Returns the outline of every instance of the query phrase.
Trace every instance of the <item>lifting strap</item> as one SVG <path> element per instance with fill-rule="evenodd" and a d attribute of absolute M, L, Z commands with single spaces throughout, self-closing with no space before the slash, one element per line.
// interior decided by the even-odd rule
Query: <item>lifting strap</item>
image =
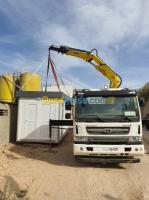
<path fill-rule="evenodd" d="M 48 80 L 49 68 L 51 65 L 51 68 L 55 82 L 59 91 L 60 91 L 59 83 L 55 68 L 54 69 L 54 64 L 50 56 L 50 52 L 48 58 L 47 74 L 46 78 L 46 82 L 45 93 L 47 90 L 47 84 Z"/>

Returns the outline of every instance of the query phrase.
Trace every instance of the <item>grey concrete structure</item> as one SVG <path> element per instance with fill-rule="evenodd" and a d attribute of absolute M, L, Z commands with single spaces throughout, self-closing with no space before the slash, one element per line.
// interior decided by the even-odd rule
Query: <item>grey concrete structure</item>
<path fill-rule="evenodd" d="M 16 104 L 0 103 L 0 145 L 8 144 L 10 142 L 15 142 L 16 140 L 16 135 L 17 119 L 17 106 Z"/>

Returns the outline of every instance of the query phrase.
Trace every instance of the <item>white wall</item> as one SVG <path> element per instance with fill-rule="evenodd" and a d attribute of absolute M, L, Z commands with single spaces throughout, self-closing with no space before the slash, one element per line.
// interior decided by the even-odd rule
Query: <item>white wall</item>
<path fill-rule="evenodd" d="M 60 89 L 62 93 L 63 92 L 70 97 L 74 96 L 73 95 L 73 92 L 74 88 L 73 87 L 69 85 L 65 85 L 64 87 L 64 85 L 60 85 Z M 52 85 L 47 87 L 47 91 L 59 91 L 56 85 Z M 45 89 L 45 87 L 43 87 L 43 92 Z"/>
<path fill-rule="evenodd" d="M 65 115 L 65 108 L 64 104 L 47 104 L 42 102 L 42 100 L 38 99 L 25 99 L 21 98 L 23 99 L 19 99 L 18 110 L 18 118 L 17 137 L 17 141 L 42 142 L 49 142 L 49 119 L 61 120 L 64 119 Z M 65 134 L 65 130 L 61 131 L 60 129 L 60 132 L 57 128 L 53 128 L 55 129 L 52 129 L 52 143 L 58 143 L 62 139 Z"/>

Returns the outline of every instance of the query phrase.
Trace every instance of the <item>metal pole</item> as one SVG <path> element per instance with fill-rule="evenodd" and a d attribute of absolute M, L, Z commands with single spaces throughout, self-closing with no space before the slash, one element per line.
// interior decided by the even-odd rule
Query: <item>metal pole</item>
<path fill-rule="evenodd" d="M 52 129 L 51 122 L 52 120 L 50 118 L 49 123 L 49 139 L 50 137 L 49 144 L 49 150 L 52 150 L 52 139 L 51 141 L 52 137 Z"/>

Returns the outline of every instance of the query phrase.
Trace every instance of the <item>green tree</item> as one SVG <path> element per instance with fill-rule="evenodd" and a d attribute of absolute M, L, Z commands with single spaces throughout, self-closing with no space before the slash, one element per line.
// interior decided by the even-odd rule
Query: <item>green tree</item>
<path fill-rule="evenodd" d="M 144 98 L 146 101 L 149 97 L 149 82 L 147 82 L 143 87 L 138 90 L 138 92 L 139 96 Z"/>

